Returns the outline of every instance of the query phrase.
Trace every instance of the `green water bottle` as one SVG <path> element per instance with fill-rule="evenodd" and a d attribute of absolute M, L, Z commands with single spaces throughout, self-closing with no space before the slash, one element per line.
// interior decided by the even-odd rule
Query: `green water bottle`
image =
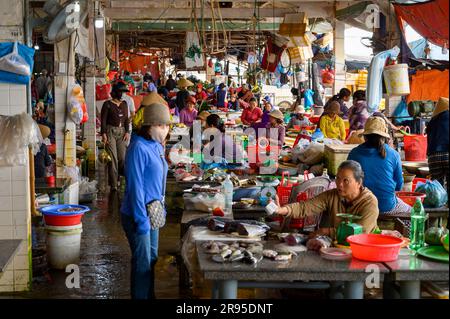
<path fill-rule="evenodd" d="M 411 210 L 411 220 L 410 239 L 410 243 L 409 248 L 414 250 L 418 250 L 424 246 L 425 224 L 426 217 L 424 208 L 420 199 L 417 198 L 415 203 Z"/>

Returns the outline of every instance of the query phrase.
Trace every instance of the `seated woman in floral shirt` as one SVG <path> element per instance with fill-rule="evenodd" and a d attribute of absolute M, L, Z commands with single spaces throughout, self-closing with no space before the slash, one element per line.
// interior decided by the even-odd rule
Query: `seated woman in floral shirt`
<path fill-rule="evenodd" d="M 365 124 L 369 116 L 367 108 L 367 104 L 366 100 L 365 91 L 361 90 L 356 90 L 353 95 L 353 105 L 349 111 L 349 122 L 350 126 L 349 127 L 350 131 L 355 131 L 359 130 L 364 129 Z"/>

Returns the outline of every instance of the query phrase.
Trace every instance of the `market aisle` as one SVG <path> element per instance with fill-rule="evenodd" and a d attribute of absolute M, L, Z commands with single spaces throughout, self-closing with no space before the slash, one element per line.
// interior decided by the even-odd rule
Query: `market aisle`
<path fill-rule="evenodd" d="M 102 298 L 129 298 L 130 249 L 120 223 L 119 200 L 117 196 L 99 196 L 99 200 L 89 205 L 93 209 L 83 217 L 83 229 L 81 245 L 80 266 L 80 288 L 68 289 L 65 284 L 66 278 L 69 274 L 62 271 L 50 270 L 50 277 L 36 277 L 33 281 L 33 288 L 31 292 L 12 295 L 4 295 L 0 294 L 0 298 L 10 297 L 25 298 L 85 298 L 89 299 Z M 178 287 L 178 272 L 174 255 L 178 249 L 179 227 L 176 223 L 169 221 L 162 231 L 160 239 L 160 258 L 157 265 L 156 276 L 156 292 L 157 298 L 179 298 Z M 43 229 L 39 229 L 40 235 Z"/>

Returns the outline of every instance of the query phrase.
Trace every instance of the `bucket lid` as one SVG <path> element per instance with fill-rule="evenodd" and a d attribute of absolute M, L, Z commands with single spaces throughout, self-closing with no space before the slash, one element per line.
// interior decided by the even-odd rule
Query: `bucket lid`
<path fill-rule="evenodd" d="M 66 205 L 50 205 L 39 209 L 43 215 L 56 216 L 71 216 L 83 214 L 91 210 L 90 209 L 90 208 L 86 206 L 80 205 L 68 205 L 64 204 Z M 75 211 L 66 212 L 62 212 L 63 209 L 79 209 Z"/>

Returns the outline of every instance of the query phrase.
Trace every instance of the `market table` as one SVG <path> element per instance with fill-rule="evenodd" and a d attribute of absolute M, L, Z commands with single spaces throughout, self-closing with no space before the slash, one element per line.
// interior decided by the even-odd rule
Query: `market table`
<path fill-rule="evenodd" d="M 201 246 L 202 241 L 196 242 L 197 254 L 200 269 L 203 273 L 205 278 L 214 281 L 212 297 L 223 299 L 236 299 L 238 287 L 263 287 L 265 283 L 272 288 L 298 287 L 300 283 L 295 281 L 317 281 L 344 282 L 344 299 L 363 299 L 365 279 L 372 273 L 366 267 L 376 265 L 382 275 L 390 271 L 383 264 L 363 262 L 353 258 L 347 261 L 332 261 L 324 259 L 316 252 L 310 251 L 301 252 L 289 262 L 276 262 L 265 258 L 255 266 L 246 264 L 240 262 L 224 264 L 213 262 L 210 254 L 206 254 Z M 265 248 L 269 248 L 276 244 L 272 241 L 265 244 Z"/>
<path fill-rule="evenodd" d="M 49 185 L 46 180 L 45 178 L 37 178 L 35 181 L 35 192 L 45 194 L 45 193 L 50 194 L 62 193 L 63 192 L 71 185 L 71 180 L 67 178 L 56 178 L 55 183 L 54 185 Z"/>
<path fill-rule="evenodd" d="M 384 286 L 384 294 L 386 298 L 395 298 L 399 297 L 403 299 L 419 299 L 421 290 L 421 281 L 449 281 L 449 264 L 445 262 L 440 262 L 416 255 L 410 253 L 409 249 L 403 248 L 400 252 L 398 259 L 396 261 L 383 263 L 390 271 L 389 275 L 385 275 Z M 396 291 L 395 282 L 399 282 L 399 295 Z"/>
<path fill-rule="evenodd" d="M 13 259 L 13 258 L 18 251 L 20 246 L 23 241 L 23 240 L 16 239 L 12 239 L 10 240 L 0 240 L 0 277 L 10 263 Z"/>

